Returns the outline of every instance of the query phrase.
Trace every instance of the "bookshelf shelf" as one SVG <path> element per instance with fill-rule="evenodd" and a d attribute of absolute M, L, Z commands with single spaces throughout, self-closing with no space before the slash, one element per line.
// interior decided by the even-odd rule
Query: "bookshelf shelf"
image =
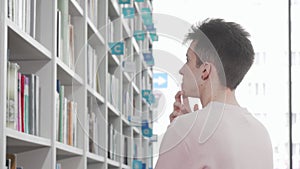
<path fill-rule="evenodd" d="M 104 97 L 100 94 L 97 92 L 96 91 L 96 90 L 92 88 L 88 85 L 87 84 L 87 89 L 89 93 L 90 94 L 96 98 L 96 99 L 102 103 L 106 102 L 105 101 Z"/>
<path fill-rule="evenodd" d="M 108 108 L 109 112 L 108 110 L 108 115 L 111 116 L 119 117 L 120 116 L 120 112 L 110 103 L 107 103 Z"/>
<path fill-rule="evenodd" d="M 58 78 L 61 82 L 61 84 L 70 86 L 75 85 L 75 86 L 82 85 L 84 83 L 82 78 L 72 70 L 64 63 L 59 59 L 56 60 L 57 64 L 57 72 Z"/>
<path fill-rule="evenodd" d="M 108 165 L 110 165 L 112 167 L 120 167 L 120 162 L 114 160 L 108 159 L 107 160 Z"/>
<path fill-rule="evenodd" d="M 130 166 L 123 164 L 121 166 L 122 169 L 130 169 Z"/>
<path fill-rule="evenodd" d="M 84 16 L 84 12 L 79 3 L 75 0 L 69 0 L 69 13 L 73 16 L 78 16 L 82 17 Z"/>
<path fill-rule="evenodd" d="M 140 130 L 136 127 L 133 127 L 133 129 L 134 133 L 139 135 L 140 134 Z"/>
<path fill-rule="evenodd" d="M 132 34 L 129 26 L 125 19 L 123 17 L 122 21 L 123 33 L 123 37 L 127 38 L 128 37 L 132 37 Z"/>
<path fill-rule="evenodd" d="M 8 26 L 8 47 L 10 50 L 13 57 L 12 59 L 15 60 L 40 60 L 47 59 L 47 60 L 51 59 L 51 52 L 38 42 L 34 39 L 28 34 L 24 32 L 16 25 L 11 20 L 7 19 L 6 18 L 6 22 Z"/>
<path fill-rule="evenodd" d="M 51 140 L 49 139 L 23 133 L 12 129 L 6 128 L 7 146 L 7 151 L 11 153 L 19 153 L 23 152 L 30 151 L 41 148 L 45 147 L 49 147 L 50 149 L 51 144 Z"/>
<path fill-rule="evenodd" d="M 56 142 L 56 150 L 57 160 L 62 160 L 62 159 L 74 157 L 78 156 L 82 156 L 83 154 L 83 150 L 69 145 L 58 142 Z"/>
<path fill-rule="evenodd" d="M 153 7 L 150 1 L 147 1 L 147 4 L 151 11 L 153 11 Z"/>
<path fill-rule="evenodd" d="M 131 83 L 134 90 L 134 94 L 137 95 L 141 94 L 140 93 L 140 91 L 137 86 L 133 81 L 132 83 Z"/>
<path fill-rule="evenodd" d="M 110 51 L 108 51 L 108 64 L 112 67 L 116 67 L 120 65 L 120 64 L 119 57 L 118 59 L 116 55 L 112 55 Z"/>
<path fill-rule="evenodd" d="M 139 3 L 138 2 L 134 2 L 134 7 L 138 14 L 141 14 L 140 7 L 139 8 Z"/>
<path fill-rule="evenodd" d="M 138 41 L 132 36 L 135 30 L 145 29 L 140 15 L 133 19 L 124 18 L 121 7 L 136 7 L 140 13 L 140 4 L 133 2 L 129 5 L 121 5 L 118 0 L 61 0 L 57 1 L 45 0 L 6 0 L 0 2 L 0 50 L 1 54 L 0 61 L 0 96 L 1 120 L 0 135 L 0 168 L 6 168 L 6 154 L 11 153 L 19 160 L 17 166 L 23 166 L 23 168 L 44 169 L 127 169 L 132 168 L 132 159 L 138 159 L 147 164 L 147 168 L 153 168 L 152 162 L 141 155 L 151 153 L 151 149 L 142 135 L 140 127 L 142 112 L 149 113 L 150 109 L 144 102 L 141 95 L 143 89 L 152 89 L 150 73 L 152 72 L 143 60 L 142 50 L 151 52 L 152 48 L 148 35 L 144 41 Z M 110 42 L 124 42 L 124 55 L 114 55 L 109 47 Z M 135 72 L 127 72 L 123 66 L 124 61 L 132 61 L 127 66 L 135 67 Z M 150 2 L 143 2 L 146 8 Z M 129 122 L 129 117 L 137 119 Z M 12 97 L 6 93 L 14 93 Z M 149 70 L 149 76 L 144 70 Z M 27 133 L 19 132 L 23 130 Z M 35 134 L 25 134 L 30 132 Z"/>
<path fill-rule="evenodd" d="M 87 17 L 88 29 L 88 39 L 89 37 L 88 41 L 90 44 L 96 48 L 97 45 L 100 44 L 104 45 L 105 44 L 104 37 L 101 35 L 100 30 L 99 31 L 92 21 L 88 18 Z M 101 29 L 103 29 L 102 27 Z"/>
<path fill-rule="evenodd" d="M 123 116 L 121 117 L 122 121 L 123 127 L 130 127 L 130 122 Z"/>
<path fill-rule="evenodd" d="M 112 19 L 113 20 L 116 18 L 120 17 L 120 8 L 118 2 L 117 4 L 117 0 L 110 0 L 109 3 L 108 8 L 108 12 L 109 10 L 108 14 Z"/>
<path fill-rule="evenodd" d="M 100 163 L 104 163 L 105 162 L 105 158 L 104 157 L 93 153 L 87 152 L 87 160 L 88 164 Z"/>
<path fill-rule="evenodd" d="M 126 77 L 122 80 L 126 83 L 130 83 L 131 81 L 131 80 L 128 73 L 127 72 L 123 72 L 123 77 Z"/>
<path fill-rule="evenodd" d="M 132 38 L 132 42 L 135 52 L 135 53 L 139 54 L 140 53 L 140 49 L 135 38 Z"/>

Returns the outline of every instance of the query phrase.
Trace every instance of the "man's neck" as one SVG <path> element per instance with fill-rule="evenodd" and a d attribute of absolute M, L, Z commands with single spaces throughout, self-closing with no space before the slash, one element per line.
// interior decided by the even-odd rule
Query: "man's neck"
<path fill-rule="evenodd" d="M 219 102 L 232 105 L 240 106 L 237 101 L 235 95 L 235 90 L 231 90 L 227 88 L 225 89 L 220 89 L 215 91 L 211 93 L 210 97 L 208 97 L 201 99 L 202 108 L 203 106 L 204 108 L 208 104 L 213 101 Z"/>

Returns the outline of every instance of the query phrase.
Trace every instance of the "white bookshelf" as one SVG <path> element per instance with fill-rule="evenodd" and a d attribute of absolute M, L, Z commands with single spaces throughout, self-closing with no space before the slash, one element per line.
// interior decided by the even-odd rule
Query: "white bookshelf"
<path fill-rule="evenodd" d="M 35 168 L 44 169 L 56 169 L 56 164 L 60 163 L 63 169 L 127 169 L 132 168 L 132 160 L 139 160 L 146 164 L 147 168 L 153 168 L 152 159 L 152 143 L 142 135 L 141 126 L 135 126 L 129 121 L 129 116 L 141 116 L 146 112 L 148 121 L 152 121 L 152 112 L 151 107 L 142 97 L 142 89 L 152 89 L 152 71 L 143 60 L 143 52 L 149 51 L 152 44 L 151 38 L 147 33 L 144 42 L 137 42 L 133 36 L 134 30 L 145 30 L 141 16 L 134 19 L 125 19 L 122 15 L 122 7 L 134 7 L 139 16 L 141 7 L 149 7 L 152 11 L 152 6 L 150 0 L 143 2 L 136 2 L 132 0 L 130 5 L 120 5 L 117 0 L 63 0 L 59 2 L 66 2 L 70 20 L 68 22 L 73 26 L 74 36 L 73 43 L 74 57 L 64 58 L 66 49 L 70 52 L 68 48 L 69 42 L 60 42 L 62 46 L 58 47 L 58 39 L 62 35 L 57 30 L 59 1 L 37 0 L 22 0 L 35 2 L 36 10 L 31 10 L 30 18 L 36 18 L 31 20 L 34 33 L 30 34 L 8 16 L 10 1 L 16 2 L 17 0 L 0 1 L 0 113 L 0 137 L 0 168 L 5 168 L 6 158 L 7 153 L 17 154 L 17 166 L 21 166 L 25 169 Z M 39 77 L 40 95 L 39 108 L 39 135 L 33 135 L 25 133 L 6 127 L 7 97 L 7 62 L 17 63 L 20 67 L 19 71 L 23 74 L 35 74 Z M 57 79 L 64 88 L 64 98 L 77 103 L 77 127 L 73 131 L 76 135 L 73 145 L 58 141 L 57 129 L 59 114 L 56 110 L 56 105 L 60 102 L 56 99 Z M 113 23 L 113 42 L 124 41 L 125 47 L 125 54 L 120 56 L 112 55 L 108 46 L 109 31 L 107 25 L 109 18 Z M 92 111 L 95 115 L 94 152 L 90 152 L 89 129 L 90 125 L 89 118 Z M 123 72 L 122 64 L 124 60 L 136 62 L 136 73 Z M 113 151 L 108 158 L 110 148 L 109 135 L 113 131 Z M 114 76 L 115 84 L 113 89 L 109 81 L 109 74 Z M 91 62 L 88 53 L 91 48 L 95 59 Z M 96 76 L 100 77 L 98 82 L 89 82 L 97 80 Z M 93 68 L 89 68 L 88 64 L 94 64 Z M 128 106 L 122 106 L 128 100 Z M 123 92 L 128 92 L 125 99 Z M 112 92 L 114 97 L 110 99 Z M 89 73 L 94 73 L 90 77 Z"/>

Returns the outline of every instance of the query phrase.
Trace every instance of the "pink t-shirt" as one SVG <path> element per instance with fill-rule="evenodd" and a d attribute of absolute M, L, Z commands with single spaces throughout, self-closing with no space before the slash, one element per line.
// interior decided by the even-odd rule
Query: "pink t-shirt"
<path fill-rule="evenodd" d="M 201 110 L 191 113 L 186 114 L 176 118 L 169 126 L 165 134 L 160 147 L 160 155 L 156 165 L 155 169 L 273 169 L 273 162 L 272 147 L 269 135 L 265 127 L 244 108 L 239 107 L 218 102 L 210 102 L 206 107 Z"/>

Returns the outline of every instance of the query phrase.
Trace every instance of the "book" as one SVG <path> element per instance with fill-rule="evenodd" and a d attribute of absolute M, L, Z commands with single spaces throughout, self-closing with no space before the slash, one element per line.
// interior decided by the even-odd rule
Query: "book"
<path fill-rule="evenodd" d="M 72 122 L 73 118 L 73 103 L 72 101 L 68 101 L 67 106 L 68 108 L 67 113 L 68 111 L 67 122 L 67 139 L 68 137 L 67 141 L 67 144 L 72 146 L 73 144 L 73 120 Z"/>
<path fill-rule="evenodd" d="M 35 130 L 34 135 L 40 136 L 38 135 L 40 135 L 39 131 L 40 132 L 40 103 L 40 89 L 41 91 L 40 87 L 39 76 L 35 75 L 34 78 L 34 82 L 35 86 L 34 91 L 34 98 L 35 96 L 34 102 L 35 100 L 34 106 L 35 104 L 34 111 L 34 115 L 35 113 L 34 118 L 35 116 L 34 121 L 34 126 Z"/>
<path fill-rule="evenodd" d="M 7 10 L 8 18 L 17 25 L 20 29 L 28 34 L 34 38 L 35 38 L 35 31 L 36 11 L 36 0 L 8 0 Z"/>
<path fill-rule="evenodd" d="M 11 159 L 6 159 L 6 167 L 7 169 L 11 169 Z"/>
<path fill-rule="evenodd" d="M 8 62 L 7 69 L 7 105 L 6 122 L 6 126 L 13 129 L 17 129 L 18 115 L 18 71 L 20 68 L 18 64 L 16 63 Z"/>
<path fill-rule="evenodd" d="M 67 144 L 67 120 L 68 122 L 67 115 L 68 115 L 67 108 L 68 99 L 65 97 L 64 96 L 63 103 L 63 143 L 66 144 Z"/>
<path fill-rule="evenodd" d="M 25 90 L 25 75 L 22 74 L 21 77 L 21 105 L 20 103 L 21 107 L 21 132 L 25 132 L 25 98 L 24 100 L 25 96 L 24 98 Z"/>
<path fill-rule="evenodd" d="M 72 128 L 73 126 L 73 132 L 72 130 L 73 134 L 73 146 L 75 146 L 76 148 L 77 144 L 77 102 L 73 102 L 73 106 L 72 104 L 73 110 L 73 114 L 72 118 L 73 117 L 72 121 L 73 123 Z"/>
<path fill-rule="evenodd" d="M 124 141 L 123 148 L 124 154 L 123 155 L 124 159 L 123 160 L 124 164 L 128 165 L 128 139 L 126 135 L 124 135 Z"/>
<path fill-rule="evenodd" d="M 17 163 L 17 161 L 16 154 L 8 153 L 6 155 L 6 160 L 9 160 L 10 164 L 9 163 L 8 168 L 12 169 L 16 169 Z"/>
<path fill-rule="evenodd" d="M 62 38 L 61 42 L 62 46 L 62 61 L 68 66 L 70 66 L 70 63 L 68 50 L 69 32 L 69 1 L 65 0 L 62 0 L 58 1 L 58 8 L 61 12 L 61 34 Z"/>
<path fill-rule="evenodd" d="M 24 79 L 25 80 L 24 83 L 24 132 L 28 134 L 29 134 L 29 78 L 25 76 Z"/>
<path fill-rule="evenodd" d="M 108 126 L 108 152 L 107 150 L 108 154 L 108 158 L 113 159 L 113 144 L 114 146 L 113 139 L 113 124 L 110 123 Z"/>
<path fill-rule="evenodd" d="M 94 112 L 90 112 L 89 117 L 89 151 L 92 153 L 96 153 L 96 143 L 97 145 L 96 141 L 98 141 L 94 139 L 96 139 L 96 116 Z"/>
<path fill-rule="evenodd" d="M 61 163 L 57 163 L 56 165 L 56 169 L 62 169 Z"/>
<path fill-rule="evenodd" d="M 59 105 L 59 139 L 57 139 L 61 142 L 63 142 L 63 109 L 64 93 L 64 86 L 62 85 L 60 85 L 59 101 L 60 104 Z"/>
<path fill-rule="evenodd" d="M 29 134 L 35 134 L 35 124 L 34 126 L 35 120 L 35 92 L 34 94 L 35 89 L 34 74 L 25 74 L 25 75 L 28 79 L 28 99 L 29 97 L 28 104 L 28 128 Z"/>
<path fill-rule="evenodd" d="M 61 11 L 57 10 L 57 57 L 61 59 L 62 55 L 62 45 L 61 40 L 62 42 L 61 27 Z"/>
<path fill-rule="evenodd" d="M 21 77 L 22 75 L 19 71 L 18 73 L 18 113 L 17 118 L 18 116 L 17 129 L 18 131 L 22 131 L 22 114 L 21 110 L 22 112 L 21 105 Z"/>
<path fill-rule="evenodd" d="M 59 128 L 60 130 L 59 126 L 60 128 L 60 119 L 59 121 L 60 117 L 60 82 L 59 80 L 55 81 L 57 82 L 56 85 L 56 91 L 55 95 L 56 99 L 56 140 L 59 141 L 60 135 Z"/>
<path fill-rule="evenodd" d="M 75 70 L 75 61 L 74 46 L 74 26 L 72 25 L 70 21 L 69 22 L 69 46 L 68 44 L 69 48 L 68 46 L 69 52 L 68 51 L 69 55 L 69 65 L 72 70 Z M 70 16 L 69 19 L 70 20 L 71 20 Z"/>
<path fill-rule="evenodd" d="M 36 5 L 37 7 L 36 2 L 37 4 L 36 0 L 31 0 L 30 15 L 30 35 L 34 38 L 36 38 L 36 12 L 37 8 Z"/>

